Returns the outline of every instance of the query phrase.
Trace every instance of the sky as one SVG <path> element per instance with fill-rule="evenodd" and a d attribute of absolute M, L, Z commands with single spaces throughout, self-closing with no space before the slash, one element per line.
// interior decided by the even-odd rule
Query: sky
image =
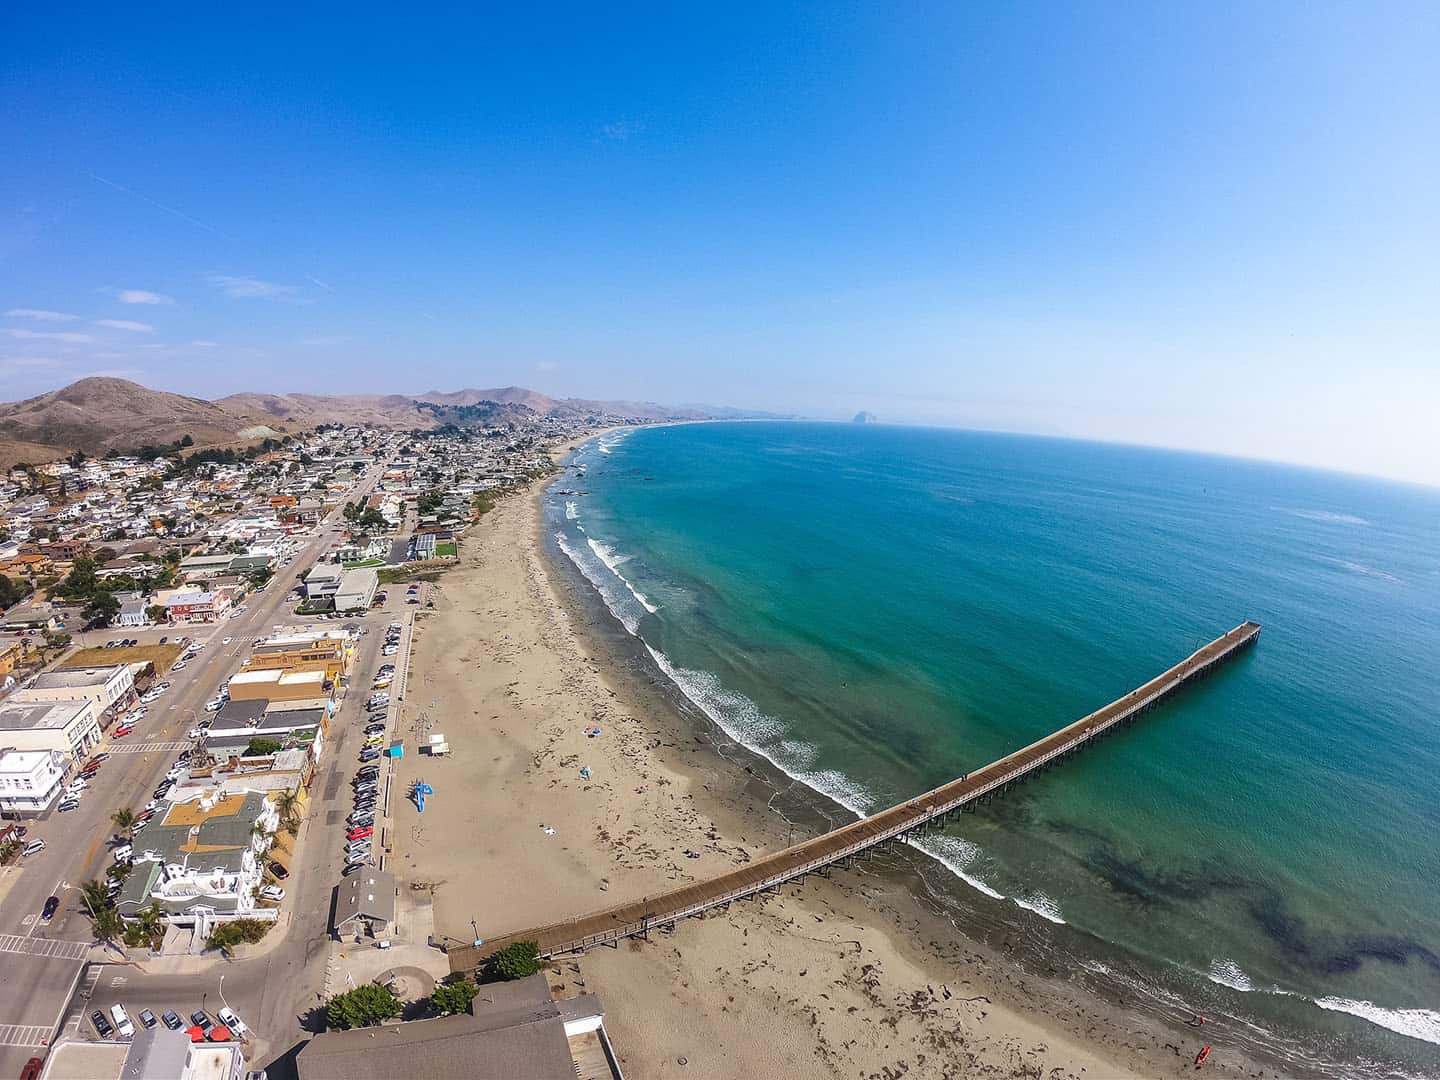
<path fill-rule="evenodd" d="M 0 17 L 0 400 L 21 399 L 99 371 L 206 398 L 233 392 L 399 393 L 516 384 L 558 395 L 731 405 L 839 419 L 865 409 L 883 419 L 1145 443 L 1277 459 L 1440 485 L 1440 7 L 1433 3 L 1114 3 L 472 6 L 251 5 L 223 14 L 204 4 L 6 6 Z"/>

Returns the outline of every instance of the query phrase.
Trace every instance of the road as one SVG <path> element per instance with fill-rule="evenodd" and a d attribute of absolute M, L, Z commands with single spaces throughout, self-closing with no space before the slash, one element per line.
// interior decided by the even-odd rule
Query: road
<path fill-rule="evenodd" d="M 118 743 L 126 752 L 111 754 L 74 812 L 30 822 L 29 838 L 45 838 L 48 849 L 21 861 L 0 904 L 0 959 L 6 978 L 0 981 L 0 1076 L 18 1075 L 28 1058 L 37 1054 L 35 1030 L 48 1034 L 59 1022 L 85 961 L 67 955 L 47 956 L 5 949 L 10 939 L 86 943 L 93 938 L 79 890 L 80 882 L 103 876 L 110 862 L 106 840 L 114 833 L 109 818 L 119 807 L 141 808 L 175 759 L 176 750 L 160 751 L 160 745 L 183 741 L 223 679 L 239 668 L 241 656 L 254 638 L 270 633 L 276 623 L 293 623 L 285 598 L 297 575 L 335 542 L 344 522 L 337 510 L 324 520 L 289 564 L 278 571 L 270 587 L 247 602 L 245 613 L 216 624 L 177 630 L 207 642 L 207 647 L 182 671 L 165 675 L 173 686 L 155 702 L 135 733 Z M 96 999 L 107 1008 L 114 999 L 130 1004 L 130 984 L 149 984 L 133 967 L 105 968 L 95 988 Z M 381 634 L 363 637 L 354 670 L 358 689 L 368 687 Z M 170 998 L 163 1007 L 195 1009 L 204 990 L 189 976 L 190 993 Z M 38 925 L 38 915 L 48 896 L 59 895 L 62 905 L 49 925 Z M 166 628 L 145 632 L 99 631 L 99 640 L 123 636 L 155 641 Z M 311 881 L 296 886 L 300 905 L 318 902 L 319 882 Z M 364 477 L 357 489 L 363 497 L 377 484 L 381 471 L 378 467 Z M 334 762 L 355 754 L 338 739 L 328 760 Z M 246 1014 L 227 981 L 226 996 L 244 1018 Z M 365 621 L 382 622 L 387 616 L 375 611 Z M 362 705 L 366 693 L 351 694 Z M 387 606 L 404 605 L 397 596 Z M 112 750 L 109 738 L 99 749 Z M 259 985 L 252 1000 L 259 1006 Z"/>

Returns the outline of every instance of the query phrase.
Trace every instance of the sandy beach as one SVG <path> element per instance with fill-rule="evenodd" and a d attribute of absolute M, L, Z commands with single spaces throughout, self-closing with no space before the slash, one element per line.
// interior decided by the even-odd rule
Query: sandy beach
<path fill-rule="evenodd" d="M 550 563 L 544 548 L 537 490 L 506 499 L 463 537 L 460 564 L 434 587 L 434 607 L 420 614 L 402 723 L 407 736 L 423 713 L 454 748 L 448 758 L 406 756 L 396 767 L 401 791 L 421 777 L 436 790 L 422 817 L 408 802 L 397 807 L 393 867 L 403 880 L 433 886 L 437 933 L 459 944 L 578 914 L 728 868 L 787 843 L 786 823 L 767 806 L 744 767 L 715 753 L 640 662 L 607 643 L 581 587 Z M 1063 972 L 1035 974 L 964 938 L 880 869 L 861 865 L 677 927 L 673 932 L 559 961 L 556 982 L 599 994 L 627 1077 L 904 1076 L 1108 1077 L 1174 1075 L 1191 1071 L 1195 1040 L 1074 992 Z M 1215 1061 L 1206 1072 L 1245 1076 L 1242 1062 Z"/>

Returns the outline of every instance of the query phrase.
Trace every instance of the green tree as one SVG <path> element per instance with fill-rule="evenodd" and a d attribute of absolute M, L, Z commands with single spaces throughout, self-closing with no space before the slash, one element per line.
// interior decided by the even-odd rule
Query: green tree
<path fill-rule="evenodd" d="M 282 825 L 288 829 L 292 829 L 298 824 L 299 818 L 300 798 L 294 790 L 286 790 L 279 793 L 275 798 L 276 808 Z"/>
<path fill-rule="evenodd" d="M 380 984 L 369 983 L 333 997 L 326 1005 L 326 1022 L 332 1029 L 343 1030 L 377 1025 L 384 1020 L 400 1015 L 401 1004 L 389 988 Z"/>
<path fill-rule="evenodd" d="M 125 928 L 124 920 L 114 908 L 110 906 L 95 908 L 92 920 L 92 929 L 95 939 L 103 943 L 113 943 L 122 936 Z"/>
<path fill-rule="evenodd" d="M 146 608 L 146 617 L 153 623 L 159 623 L 166 620 L 168 613 L 168 609 L 163 605 L 151 605 Z"/>
<path fill-rule="evenodd" d="M 458 977 L 452 976 L 437 986 L 431 997 L 431 1005 L 434 1012 L 444 1015 L 456 1014 L 466 1012 L 478 991 L 478 985 L 461 975 Z"/>
<path fill-rule="evenodd" d="M 383 515 L 376 508 L 366 508 L 358 519 L 358 525 L 362 530 L 373 531 L 385 531 L 389 529 L 389 524 Z"/>
<path fill-rule="evenodd" d="M 516 941 L 500 950 L 492 956 L 486 966 L 487 981 L 510 981 L 527 977 L 540 971 L 543 966 L 537 943 L 533 941 Z"/>
<path fill-rule="evenodd" d="M 180 441 L 180 447 L 190 447 L 194 445 L 193 437 L 189 434 L 185 434 Z"/>
<path fill-rule="evenodd" d="M 278 752 L 282 746 L 281 742 L 276 739 L 258 736 L 252 738 L 247 747 L 246 756 L 255 757 L 262 757 L 272 755 Z"/>
<path fill-rule="evenodd" d="M 88 620 L 97 620 L 101 625 L 108 626 L 120 609 L 120 603 L 110 591 L 97 591 L 92 596 L 82 612 L 83 617 Z"/>
<path fill-rule="evenodd" d="M 111 814 L 111 821 L 121 833 L 123 833 L 128 840 L 133 836 L 132 830 L 137 820 L 133 812 L 127 808 L 122 808 Z"/>
<path fill-rule="evenodd" d="M 74 599 L 89 598 L 96 590 L 96 565 L 93 559 L 85 556 L 79 556 L 74 561 L 70 572 L 57 588 L 62 595 Z"/>
<path fill-rule="evenodd" d="M 81 887 L 81 893 L 87 912 L 97 912 L 103 908 L 111 906 L 110 896 L 107 887 L 101 882 L 94 878 L 83 883 Z"/>
<path fill-rule="evenodd" d="M 4 575 L 0 575 L 0 609 L 7 608 L 17 603 L 32 591 L 32 587 L 25 581 L 12 579 Z"/>

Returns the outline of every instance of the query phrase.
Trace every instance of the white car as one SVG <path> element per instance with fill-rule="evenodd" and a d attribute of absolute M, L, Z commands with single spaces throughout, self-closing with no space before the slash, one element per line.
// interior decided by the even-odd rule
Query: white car
<path fill-rule="evenodd" d="M 123 1006 L 119 1003 L 112 1005 L 110 1012 L 117 1035 L 122 1038 L 134 1038 L 134 1028 Z"/>
<path fill-rule="evenodd" d="M 285 889 L 277 885 L 265 885 L 257 892 L 261 898 L 277 902 L 283 901 L 285 894 Z"/>
<path fill-rule="evenodd" d="M 205 711 L 210 712 L 216 712 L 223 708 L 225 701 L 218 699 L 214 699 L 206 704 L 204 707 Z"/>
<path fill-rule="evenodd" d="M 182 659 L 175 663 L 170 670 L 173 672 L 177 672 L 186 668 L 187 664 L 186 660 Z"/>
<path fill-rule="evenodd" d="M 227 636 L 222 639 L 222 645 L 228 645 L 233 641 L 232 637 Z"/>
<path fill-rule="evenodd" d="M 232 1033 L 243 1038 L 248 1033 L 248 1028 L 227 1005 L 218 1010 L 216 1015 L 221 1024 L 229 1028 Z"/>
<path fill-rule="evenodd" d="M 22 852 L 23 856 L 30 856 L 38 853 L 47 847 L 46 841 L 37 838 L 27 843 Z"/>
<path fill-rule="evenodd" d="M 198 727 L 190 729 L 187 733 L 186 738 L 192 740 L 196 740 L 200 738 L 204 735 L 204 730 Z"/>
<path fill-rule="evenodd" d="M 114 849 L 112 853 L 112 859 L 116 862 L 127 861 L 131 860 L 133 853 L 133 846 L 129 844 L 122 844 Z"/>

